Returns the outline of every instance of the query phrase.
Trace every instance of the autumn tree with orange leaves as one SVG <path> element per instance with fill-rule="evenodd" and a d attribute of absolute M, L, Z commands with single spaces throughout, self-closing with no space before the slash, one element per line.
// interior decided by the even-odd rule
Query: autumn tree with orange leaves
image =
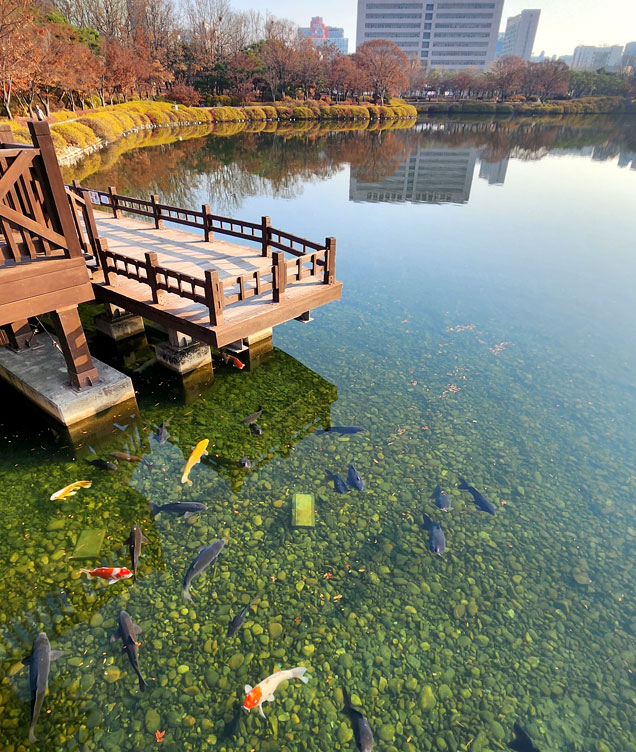
<path fill-rule="evenodd" d="M 390 41 L 379 39 L 363 43 L 358 49 L 354 56 L 355 61 L 361 70 L 366 83 L 373 92 L 375 100 L 384 106 L 385 100 L 405 89 L 408 85 L 407 71 L 409 70 L 409 61 L 407 56 L 397 45 Z"/>

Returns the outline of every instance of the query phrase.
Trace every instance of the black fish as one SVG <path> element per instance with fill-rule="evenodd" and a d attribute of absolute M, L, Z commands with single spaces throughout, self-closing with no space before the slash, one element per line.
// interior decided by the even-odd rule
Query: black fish
<path fill-rule="evenodd" d="M 429 531 L 429 547 L 432 552 L 440 555 L 444 553 L 446 549 L 446 542 L 444 533 L 440 525 L 436 523 L 424 513 L 423 518 L 424 523 L 423 527 Z"/>
<path fill-rule="evenodd" d="M 451 505 L 450 500 L 446 491 L 442 490 L 440 485 L 438 485 L 431 496 L 436 504 L 440 510 L 445 511 L 449 511 L 452 509 Z"/>
<path fill-rule="evenodd" d="M 138 566 L 138 562 L 141 551 L 141 543 L 148 543 L 148 539 L 143 534 L 139 525 L 134 525 L 131 530 L 130 536 L 123 542 L 128 545 L 131 558 L 134 579 L 136 580 L 136 574 Z"/>
<path fill-rule="evenodd" d="M 238 630 L 242 625 L 247 615 L 249 609 L 256 601 L 260 599 L 260 596 L 257 596 L 237 614 L 228 625 L 227 634 L 227 638 L 231 638 Z"/>
<path fill-rule="evenodd" d="M 239 467 L 246 469 L 250 469 L 251 467 L 251 462 L 249 458 L 245 457 L 241 457 L 238 462 Z"/>
<path fill-rule="evenodd" d="M 357 748 L 361 752 L 372 752 L 374 746 L 374 742 L 372 730 L 365 716 L 359 711 L 352 707 L 349 695 L 346 689 L 343 687 L 344 705 L 343 712 L 349 717 L 352 727 Z"/>
<path fill-rule="evenodd" d="M 343 494 L 349 492 L 347 486 L 343 480 L 336 474 L 332 473 L 331 471 L 327 470 L 326 472 L 328 477 L 333 481 L 334 485 L 334 490 L 339 493 Z"/>
<path fill-rule="evenodd" d="M 208 509 L 206 505 L 198 502 L 174 502 L 160 506 L 150 501 L 148 504 L 153 515 L 155 516 L 161 512 L 171 512 L 183 517 L 187 518 L 193 515 Z"/>
<path fill-rule="evenodd" d="M 473 496 L 474 502 L 478 508 L 489 513 L 494 515 L 496 510 L 495 506 L 473 487 L 469 485 L 465 479 L 460 476 L 459 478 L 460 482 L 459 489 L 468 491 Z"/>
<path fill-rule="evenodd" d="M 250 425 L 255 423 L 261 416 L 263 412 L 263 407 L 259 406 L 256 412 L 253 413 L 244 418 L 242 422 L 245 425 Z"/>
<path fill-rule="evenodd" d="M 348 470 L 347 485 L 358 490 L 364 490 L 365 484 L 356 468 L 355 468 L 353 464 L 350 464 Z"/>
<path fill-rule="evenodd" d="M 333 433 L 348 434 L 353 434 L 365 431 L 364 427 L 356 426 L 334 426 L 324 429 L 316 429 L 315 434 L 321 434 L 329 432 Z"/>
<path fill-rule="evenodd" d="M 183 597 L 188 600 L 192 601 L 192 597 L 190 596 L 189 589 L 192 579 L 203 572 L 209 565 L 214 564 L 220 552 L 226 543 L 226 539 L 221 539 L 208 546 L 201 548 L 199 553 L 193 561 L 188 569 L 184 578 L 183 587 Z"/>
<path fill-rule="evenodd" d="M 138 655 L 138 648 L 140 644 L 136 639 L 137 635 L 141 633 L 141 627 L 133 623 L 131 617 L 126 611 L 122 610 L 119 616 L 119 625 L 118 630 L 111 636 L 111 643 L 121 637 L 125 649 L 131 664 L 139 679 L 139 687 L 140 691 L 144 691 L 146 687 L 146 683 L 141 674 Z"/>
<path fill-rule="evenodd" d="M 109 461 L 102 459 L 96 459 L 94 460 L 84 460 L 89 464 L 102 470 L 106 470 L 113 471 L 117 470 L 117 466 L 113 463 Z"/>
<path fill-rule="evenodd" d="M 256 423 L 252 423 L 251 425 L 250 423 L 250 429 L 253 434 L 257 435 L 261 435 L 263 432 L 262 428 L 257 424 Z"/>
<path fill-rule="evenodd" d="M 539 752 L 538 748 L 534 745 L 528 735 L 518 723 L 515 723 L 513 729 L 515 736 L 508 744 L 509 749 L 513 750 L 516 752 Z"/>
<path fill-rule="evenodd" d="M 166 420 L 159 426 L 157 428 L 155 433 L 151 437 L 161 445 L 166 443 L 170 437 L 167 427 L 171 419 Z"/>
<path fill-rule="evenodd" d="M 62 655 L 58 650 L 51 651 L 49 641 L 45 632 L 40 632 L 34 641 L 31 655 L 23 660 L 22 663 L 29 666 L 29 680 L 31 700 L 31 720 L 28 732 L 29 742 L 34 744 L 37 740 L 34 733 L 34 729 L 39 716 L 47 689 L 50 663 Z"/>

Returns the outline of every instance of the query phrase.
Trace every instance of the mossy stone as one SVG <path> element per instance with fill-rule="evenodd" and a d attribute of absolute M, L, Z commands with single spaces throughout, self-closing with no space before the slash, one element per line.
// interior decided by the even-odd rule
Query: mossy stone
<path fill-rule="evenodd" d="M 426 685 L 420 694 L 419 701 L 420 708 L 424 711 L 429 712 L 436 706 L 437 702 L 436 698 L 430 685 Z"/>
<path fill-rule="evenodd" d="M 395 728 L 393 724 L 389 723 L 386 723 L 379 727 L 378 735 L 381 740 L 385 742 L 393 742 L 395 739 Z"/>
<path fill-rule="evenodd" d="M 153 708 L 151 708 L 146 711 L 145 718 L 145 727 L 148 732 L 153 733 L 160 729 L 160 725 L 161 721 L 158 711 Z"/>
<path fill-rule="evenodd" d="M 353 731 L 349 725 L 343 721 L 340 725 L 338 729 L 337 736 L 339 742 L 344 745 L 351 741 L 353 737 Z"/>
<path fill-rule="evenodd" d="M 279 622 L 270 622 L 268 625 L 268 629 L 271 639 L 277 639 L 282 634 L 283 630 L 282 624 Z"/>

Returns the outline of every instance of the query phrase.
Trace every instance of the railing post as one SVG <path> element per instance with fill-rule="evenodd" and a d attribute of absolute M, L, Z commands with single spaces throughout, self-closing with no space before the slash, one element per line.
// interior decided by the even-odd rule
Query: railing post
<path fill-rule="evenodd" d="M 146 252 L 145 254 L 147 279 L 152 291 L 153 304 L 163 304 L 165 301 L 165 291 L 157 287 L 157 273 L 156 268 L 158 265 L 158 258 L 156 252 Z"/>
<path fill-rule="evenodd" d="M 109 274 L 106 254 L 108 251 L 108 241 L 104 238 L 96 237 L 96 247 L 99 264 L 103 270 L 105 285 L 111 285 Z"/>
<path fill-rule="evenodd" d="M 96 225 L 91 201 L 87 191 L 82 188 L 79 180 L 76 179 L 72 181 L 73 189 L 78 196 L 84 200 L 84 204 L 82 208 L 82 213 L 86 230 L 91 248 L 97 260 L 97 267 L 100 268 L 100 261 L 97 246 L 98 231 Z"/>
<path fill-rule="evenodd" d="M 277 303 L 283 302 L 285 295 L 285 290 L 287 283 L 287 268 L 284 253 L 280 251 L 273 252 L 274 270 L 273 301 Z"/>
<path fill-rule="evenodd" d="M 61 173 L 48 123 L 41 121 L 29 121 L 28 126 L 34 146 L 40 150 L 40 155 L 45 174 L 42 188 L 45 193 L 49 193 L 52 204 L 48 207 L 53 224 L 53 228 L 63 234 L 66 239 L 68 258 L 82 257 L 82 249 L 75 228 L 74 221 Z"/>
<path fill-rule="evenodd" d="M 336 245 L 336 239 L 333 237 L 328 237 L 325 241 L 326 252 L 325 256 L 324 281 L 325 284 L 334 284 L 335 280 L 335 267 Z"/>
<path fill-rule="evenodd" d="M 262 251 L 261 251 L 263 258 L 271 255 L 270 241 L 271 237 L 270 222 L 270 216 L 263 216 L 261 224 L 262 230 Z"/>
<path fill-rule="evenodd" d="M 116 194 L 117 192 L 115 186 L 109 186 L 108 189 L 109 198 L 110 200 L 114 218 L 120 218 L 121 214 L 118 208 Z"/>
<path fill-rule="evenodd" d="M 161 211 L 158 205 L 159 203 L 159 196 L 155 194 L 151 194 L 151 198 L 155 227 L 155 229 L 163 229 L 163 222 L 161 218 Z"/>
<path fill-rule="evenodd" d="M 211 213 L 211 209 L 209 205 L 203 203 L 202 209 L 204 228 L 205 243 L 213 240 L 213 233 L 211 227 L 212 225 L 210 217 Z"/>
<path fill-rule="evenodd" d="M 209 310 L 210 322 L 213 327 L 222 324 L 224 319 L 223 314 L 223 286 L 219 279 L 218 271 L 209 269 L 205 271 L 205 292 L 206 304 Z"/>

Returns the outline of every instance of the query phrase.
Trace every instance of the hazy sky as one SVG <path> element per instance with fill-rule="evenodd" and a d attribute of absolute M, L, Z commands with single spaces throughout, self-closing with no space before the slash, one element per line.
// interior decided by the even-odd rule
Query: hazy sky
<path fill-rule="evenodd" d="M 549 55 L 571 54 L 577 44 L 624 44 L 630 41 L 636 41 L 636 0 L 544 0 L 505 0 L 501 30 L 505 30 L 506 18 L 525 8 L 540 8 L 542 12 L 534 49 L 536 55 L 543 49 Z M 250 9 L 267 10 L 276 16 L 288 18 L 303 26 L 308 26 L 311 16 L 321 15 L 327 25 L 345 27 L 345 35 L 349 37 L 349 52 L 353 51 L 355 43 L 357 0 L 230 0 L 235 9 Z"/>

